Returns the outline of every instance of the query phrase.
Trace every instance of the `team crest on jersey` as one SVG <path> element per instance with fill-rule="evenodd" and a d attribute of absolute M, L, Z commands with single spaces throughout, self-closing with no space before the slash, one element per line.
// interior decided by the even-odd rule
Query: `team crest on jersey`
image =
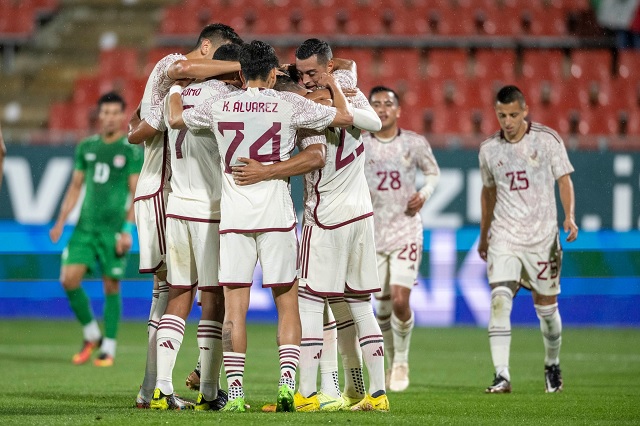
<path fill-rule="evenodd" d="M 92 161 L 96 160 L 96 154 L 90 152 L 85 154 L 85 160 L 88 161 Z"/>
<path fill-rule="evenodd" d="M 113 160 L 113 163 L 114 167 L 118 168 L 122 168 L 125 166 L 126 162 L 126 157 L 123 155 L 116 155 Z"/>

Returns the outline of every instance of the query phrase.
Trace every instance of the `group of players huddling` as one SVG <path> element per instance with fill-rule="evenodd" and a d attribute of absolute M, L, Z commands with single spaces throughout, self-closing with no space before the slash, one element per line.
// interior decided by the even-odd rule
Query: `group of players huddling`
<path fill-rule="evenodd" d="M 440 171 L 428 143 L 421 135 L 398 128 L 399 100 L 394 90 L 379 85 L 366 98 L 357 88 L 356 64 L 349 60 L 334 58 L 327 42 L 309 38 L 296 49 L 295 65 L 281 65 L 272 47 L 260 40 L 245 44 L 229 26 L 212 23 L 203 29 L 193 50 L 185 55 L 171 54 L 160 60 L 150 74 L 140 106 L 130 121 L 129 143 L 144 144 L 144 161 L 135 187 L 134 210 L 140 244 L 140 272 L 154 274 L 154 291 L 148 325 L 148 351 L 145 375 L 135 404 L 140 408 L 245 411 L 244 374 L 247 344 L 246 319 L 254 270 L 259 259 L 263 273 L 262 286 L 271 288 L 278 314 L 277 339 L 280 367 L 276 404 L 263 407 L 264 411 L 389 411 L 387 390 L 404 391 L 409 385 L 408 351 L 415 317 L 409 306 L 410 289 L 416 283 L 422 252 L 422 223 L 418 212 L 437 186 Z M 482 145 L 483 215 L 480 254 L 485 260 L 491 224 L 491 247 L 488 251 L 492 301 L 490 340 L 497 376 L 486 392 L 501 393 L 511 391 L 508 369 L 510 300 L 520 285 L 532 289 L 547 351 L 546 391 L 562 390 L 558 356 L 560 343 L 557 301 L 560 260 L 555 212 L 546 207 L 528 224 L 531 238 L 510 251 L 513 235 L 506 235 L 507 249 L 494 250 L 493 230 L 521 224 L 536 207 L 555 205 L 553 194 L 518 191 L 559 182 L 571 241 L 578 235 L 573 218 L 573 190 L 569 176 L 572 169 L 560 139 L 549 128 L 525 122 L 527 111 L 521 91 L 510 85 L 497 94 L 496 109 L 502 130 Z M 203 309 L 196 333 L 201 355 L 186 384 L 200 391 L 195 405 L 174 395 L 172 372 L 184 335 L 186 321 L 196 296 Z M 78 309 L 86 300 L 74 293 L 91 260 L 78 259 L 77 285 L 65 285 L 72 307 L 84 326 L 85 344 L 73 362 L 84 363 L 99 345 L 104 366 L 113 365 L 115 341 L 106 347 L 89 309 Z M 304 174 L 304 218 L 298 242 L 295 211 L 290 193 L 289 177 Z M 131 224 L 122 217 L 116 226 L 118 254 L 130 248 Z M 513 162 L 510 146 L 522 151 L 522 170 L 504 176 L 493 168 Z M 59 238 L 61 227 L 75 202 L 68 194 L 52 238 Z M 503 186 L 520 210 L 515 212 L 502 208 Z M 344 390 L 338 385 L 338 351 L 344 368 Z M 227 391 L 222 390 L 219 381 L 223 363 L 227 381 Z M 416 170 L 424 175 L 424 185 L 416 192 Z M 369 376 L 368 389 L 363 382 L 363 360 Z M 375 292 L 377 301 L 376 318 L 370 299 Z M 534 244 L 539 257 L 530 256 L 529 244 Z M 77 154 L 77 158 L 95 160 L 95 155 Z M 535 270 L 537 261 L 547 266 L 543 272 Z M 120 276 L 104 272 L 105 280 Z M 318 367 L 321 373 L 320 390 L 317 385 Z M 71 181 L 81 184 L 84 174 Z"/>

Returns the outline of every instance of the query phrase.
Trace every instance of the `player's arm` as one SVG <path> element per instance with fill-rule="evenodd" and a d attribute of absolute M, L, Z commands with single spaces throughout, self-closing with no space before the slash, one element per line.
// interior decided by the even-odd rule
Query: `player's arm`
<path fill-rule="evenodd" d="M 181 129 L 186 128 L 182 115 L 183 111 L 183 104 L 181 94 L 183 86 L 176 84 L 170 88 L 169 94 L 168 111 L 168 120 L 169 126 L 173 129 Z"/>
<path fill-rule="evenodd" d="M 184 59 L 177 61 L 170 65 L 167 71 L 168 77 L 174 80 L 189 79 L 204 79 L 209 77 L 221 75 L 240 71 L 240 62 L 205 59 Z"/>
<path fill-rule="evenodd" d="M 339 85 L 330 74 L 324 73 L 318 83 L 323 86 L 328 87 L 331 92 L 333 100 L 333 104 L 336 109 L 336 115 L 330 125 L 336 127 L 347 127 L 353 125 L 353 118 L 352 109 L 349 108 L 346 98 Z"/>
<path fill-rule="evenodd" d="M 483 186 L 481 194 L 481 211 L 480 234 L 480 238 L 478 246 L 478 252 L 481 258 L 486 261 L 487 260 L 488 242 L 488 236 L 497 198 L 497 187 L 495 186 L 491 187 Z"/>
<path fill-rule="evenodd" d="M 132 235 L 135 223 L 135 217 L 134 202 L 132 201 L 127 211 L 125 222 L 116 243 L 116 251 L 118 255 L 123 255 L 130 250 L 133 242 Z M 130 174 L 128 180 L 128 186 L 131 200 L 135 199 L 135 193 L 137 185 L 139 174 Z"/>
<path fill-rule="evenodd" d="M 575 198 L 572 180 L 569 174 L 565 174 L 558 179 L 559 194 L 565 215 L 565 219 L 563 223 L 564 232 L 569 232 L 566 241 L 571 242 L 576 240 L 578 233 L 578 228 L 575 222 Z"/>
<path fill-rule="evenodd" d="M 317 89 L 319 90 L 312 91 L 305 94 L 304 97 L 314 102 L 327 106 L 333 106 L 333 102 L 330 90 L 326 89 Z"/>
<path fill-rule="evenodd" d="M 419 157 L 417 163 L 419 167 L 422 171 L 424 176 L 424 184 L 420 189 L 411 196 L 407 204 L 407 209 L 406 213 L 411 216 L 421 210 L 424 204 L 430 197 L 435 190 L 439 181 L 440 175 L 440 170 L 432 151 L 426 140 L 423 140 L 424 144 L 420 146 L 416 153 Z"/>
<path fill-rule="evenodd" d="M 381 121 L 374 109 L 370 105 L 367 101 L 359 103 L 357 107 L 353 108 L 353 125 L 358 128 L 362 130 L 372 132 L 376 132 L 380 130 L 382 126 Z"/>
<path fill-rule="evenodd" d="M 54 225 L 51 229 L 49 233 L 51 241 L 55 243 L 58 241 L 62 233 L 64 225 L 69 215 L 75 206 L 79 198 L 84 180 L 85 174 L 82 170 L 74 170 L 70 183 L 68 187 L 57 219 Z"/>
<path fill-rule="evenodd" d="M 357 66 L 355 61 L 347 59 L 339 58 L 333 58 L 333 61 L 334 65 L 333 70 L 344 70 L 349 71 L 357 75 Z"/>
<path fill-rule="evenodd" d="M 142 121 L 137 114 L 137 120 L 133 116 L 129 122 L 128 140 L 130 144 L 140 144 L 156 135 L 161 133 L 165 130 L 164 125 L 164 118 L 162 110 L 163 110 L 164 102 L 152 107 L 146 118 Z"/>
<path fill-rule="evenodd" d="M 254 184 L 265 180 L 274 179 L 284 179 L 291 176 L 301 175 L 324 167 L 326 155 L 326 148 L 325 144 L 312 144 L 294 156 L 287 160 L 267 165 L 265 165 L 255 160 L 239 156 L 238 161 L 246 164 L 243 166 L 233 166 L 232 170 L 235 183 L 241 186 Z"/>
<path fill-rule="evenodd" d="M 1 129 L 0 130 L 0 189 L 2 185 L 3 175 L 3 171 L 4 159 L 6 155 L 6 148 L 2 134 Z"/>

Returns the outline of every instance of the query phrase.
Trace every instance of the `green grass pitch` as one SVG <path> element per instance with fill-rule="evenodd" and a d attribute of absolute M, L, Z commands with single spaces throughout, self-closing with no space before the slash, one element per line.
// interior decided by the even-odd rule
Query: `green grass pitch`
<path fill-rule="evenodd" d="M 391 408 L 390 413 L 260 413 L 260 407 L 275 398 L 279 370 L 273 325 L 250 324 L 245 387 L 251 410 L 247 413 L 189 412 L 158 412 L 133 408 L 135 397 L 143 375 L 146 355 L 146 331 L 143 323 L 124 323 L 121 328 L 116 365 L 112 368 L 97 368 L 92 365 L 72 366 L 71 355 L 80 348 L 80 326 L 74 322 L 56 321 L 1 321 L 0 326 L 0 360 L 2 392 L 0 400 L 0 424 L 35 425 L 111 425 L 118 424 L 189 425 L 211 423 L 248 424 L 394 424 L 492 424 L 590 424 L 640 424 L 640 329 L 594 329 L 565 327 L 561 355 L 565 389 L 562 394 L 545 394 L 543 378 L 543 349 L 538 328 L 515 328 L 513 332 L 511 360 L 513 393 L 509 395 L 485 395 L 484 389 L 493 379 L 486 330 L 477 328 L 430 329 L 421 327 L 414 331 L 411 353 L 411 385 L 405 393 L 389 393 Z M 185 388 L 184 379 L 195 365 L 197 354 L 195 335 L 196 324 L 190 322 L 174 372 L 174 388 L 183 396 L 194 399 L 198 394 Z"/>

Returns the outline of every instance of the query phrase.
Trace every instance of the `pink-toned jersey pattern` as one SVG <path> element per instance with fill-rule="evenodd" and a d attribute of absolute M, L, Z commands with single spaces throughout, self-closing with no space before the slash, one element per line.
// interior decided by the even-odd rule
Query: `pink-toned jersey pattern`
<path fill-rule="evenodd" d="M 417 170 L 421 170 L 424 175 L 439 175 L 439 168 L 428 141 L 422 136 L 414 132 L 401 129 L 393 140 L 385 143 L 380 141 L 370 133 L 363 135 L 366 155 L 365 172 L 372 201 L 374 214 L 376 250 L 381 253 L 388 253 L 413 243 L 421 245 L 423 241 L 423 227 L 419 212 L 411 216 L 406 214 L 407 204 L 410 198 L 416 191 L 416 178 Z"/>
<path fill-rule="evenodd" d="M 149 198 L 163 189 L 171 173 L 169 156 L 164 135 L 159 135 L 144 142 L 144 162 L 140 174 L 136 190 L 135 199 Z M 184 55 L 175 53 L 165 56 L 154 67 L 147 81 L 141 104 L 141 118 L 145 119 L 153 107 L 161 104 L 174 81 L 167 74 L 168 69 L 175 61 L 186 59 Z"/>
<path fill-rule="evenodd" d="M 247 186 L 236 186 L 231 173 L 231 166 L 238 164 L 237 157 L 248 157 L 266 164 L 287 160 L 295 145 L 297 130 L 303 128 L 322 130 L 332 122 L 336 114 L 335 108 L 326 107 L 289 92 L 279 92 L 269 89 L 250 88 L 224 97 L 212 98 L 200 106 L 184 111 L 183 120 L 190 129 L 212 129 L 215 134 L 223 167 L 223 175 L 220 232 L 255 232 L 278 231 L 292 229 L 296 221 L 288 180 L 274 179 Z"/>
<path fill-rule="evenodd" d="M 167 216 L 182 219 L 213 221 L 220 221 L 221 182 L 222 178 L 220 157 L 214 134 L 210 129 L 190 130 L 186 129 L 171 129 L 168 125 L 168 119 L 165 118 L 164 127 L 168 129 L 169 146 L 171 155 L 172 172 L 171 185 L 172 191 L 169 196 L 167 208 Z M 227 95 L 238 90 L 234 87 L 217 80 L 213 79 L 201 83 L 189 86 L 182 91 L 183 108 L 188 109 L 201 105 L 210 98 Z M 168 96 L 166 96 L 165 110 L 168 117 Z"/>
<path fill-rule="evenodd" d="M 575 171 L 569 161 L 564 143 L 557 133 L 548 127 L 537 123 L 531 123 L 525 136 L 518 143 L 510 143 L 498 132 L 481 144 L 479 155 L 480 170 L 484 186 L 497 188 L 497 200 L 490 229 L 489 244 L 515 250 L 534 252 L 542 252 L 549 249 L 558 232 L 555 192 L 555 183 L 558 178 Z"/>

